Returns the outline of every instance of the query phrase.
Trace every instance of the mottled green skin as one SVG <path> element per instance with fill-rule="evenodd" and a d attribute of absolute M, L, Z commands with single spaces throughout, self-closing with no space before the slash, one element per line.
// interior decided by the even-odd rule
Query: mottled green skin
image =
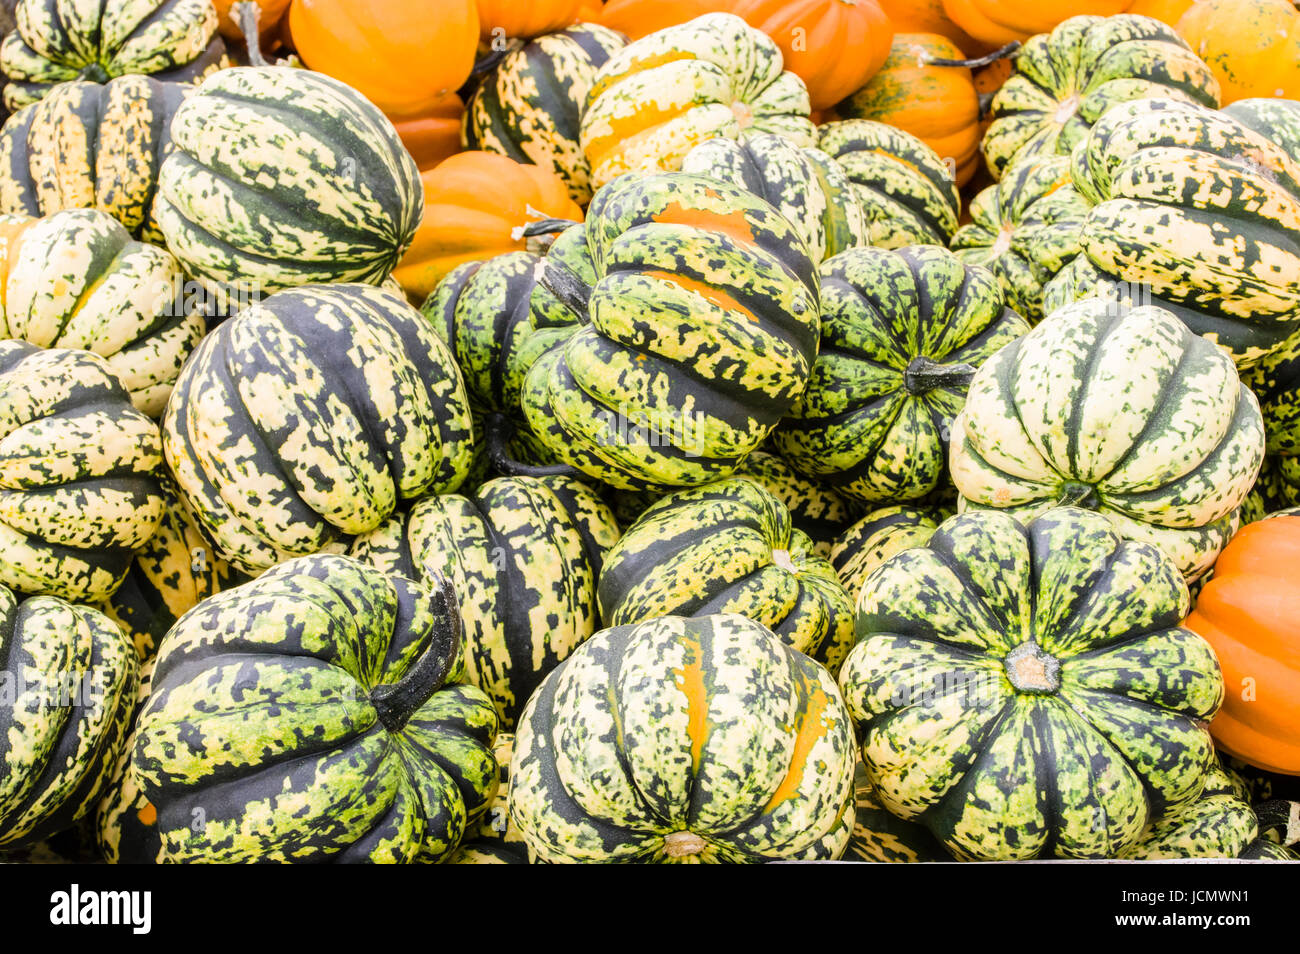
<path fill-rule="evenodd" d="M 760 450 L 750 455 L 734 475 L 752 480 L 774 495 L 789 510 L 792 526 L 808 535 L 817 554 L 829 559 L 835 538 L 854 521 L 860 507 L 823 483 L 803 477 L 779 456 Z"/>
<path fill-rule="evenodd" d="M 1137 298 L 1140 304 L 1157 304 L 1175 313 L 1193 330 L 1227 349 L 1242 368 L 1258 361 L 1300 328 L 1300 250 L 1294 235 L 1300 228 L 1300 160 L 1226 113 L 1171 99 L 1146 99 L 1119 105 L 1105 114 L 1071 156 L 1074 188 L 1094 205 L 1086 218 L 1080 240 L 1082 254 L 1047 287 L 1044 304 L 1048 311 L 1078 297 L 1106 294 Z"/>
<path fill-rule="evenodd" d="M 122 583 L 135 551 L 153 535 L 161 516 L 162 502 L 157 475 L 163 461 L 157 425 L 131 405 L 129 396 L 104 359 L 85 350 L 41 349 L 22 341 L 0 340 L 0 584 L 27 594 L 49 594 L 73 601 L 95 602 L 105 599 Z"/>
<path fill-rule="evenodd" d="M 854 829 L 843 860 L 856 862 L 887 863 L 949 862 L 953 858 L 923 825 L 905 821 L 891 814 L 881 803 L 872 786 L 864 765 L 859 761 L 856 768 L 854 781 L 856 813 Z"/>
<path fill-rule="evenodd" d="M 805 387 L 817 351 L 819 316 L 817 271 L 794 227 L 762 199 L 737 186 L 690 174 L 672 173 L 638 179 L 629 176 L 596 193 L 584 227 L 596 281 L 587 304 L 589 323 L 535 361 L 525 380 L 522 403 L 528 422 L 560 459 L 592 477 L 622 489 L 638 490 L 696 486 L 729 475 L 760 445 Z"/>
<path fill-rule="evenodd" d="M 0 43 L 0 70 L 9 81 L 4 90 L 4 104 L 12 112 L 41 99 L 59 84 L 80 79 L 105 79 L 132 74 L 152 74 L 160 79 L 194 82 L 227 64 L 224 40 L 217 34 L 217 12 L 210 0 L 20 0 L 15 11 L 16 28 Z"/>
<path fill-rule="evenodd" d="M 1026 321 L 1005 306 L 1001 290 L 991 271 L 963 264 L 948 250 L 934 246 L 914 246 L 896 250 L 854 248 L 821 265 L 822 321 L 820 349 L 808 387 L 774 433 L 772 446 L 803 475 L 825 482 L 847 497 L 866 503 L 914 501 L 933 492 L 944 479 L 948 437 L 952 422 L 964 404 L 967 380 L 915 382 L 908 376 L 917 359 L 927 359 L 947 370 L 963 364 L 976 368 L 1004 345 L 1030 330 Z"/>
<path fill-rule="evenodd" d="M 445 861 L 449 864 L 530 864 L 527 848 L 517 829 L 511 822 L 508 808 L 511 768 L 514 749 L 514 733 L 503 732 L 498 735 L 494 748 L 494 755 L 499 767 L 499 782 L 496 793 L 475 829 L 466 833 L 466 840 Z"/>
<path fill-rule="evenodd" d="M 1236 101 L 1224 107 L 1223 112 L 1244 125 L 1259 133 L 1282 148 L 1294 159 L 1300 162 L 1300 102 L 1288 99 L 1252 98 Z"/>
<path fill-rule="evenodd" d="M 0 338 L 22 339 L 42 347 L 79 348 L 99 353 L 130 393 L 134 406 L 150 417 L 159 418 L 183 363 L 206 332 L 204 318 L 183 305 L 182 273 L 176 260 L 162 248 L 132 240 L 126 229 L 107 213 L 94 209 L 60 211 L 23 229 L 20 238 L 10 244 L 0 291 Z"/>
<path fill-rule="evenodd" d="M 1145 97 L 1186 100 L 1215 109 L 1219 104 L 1219 85 L 1212 72 L 1170 25 L 1149 17 L 1124 14 L 1110 17 L 1076 16 L 1065 20 L 1050 32 L 1029 38 L 1016 57 L 1014 71 L 992 99 L 989 125 L 980 148 L 995 179 L 1001 178 L 1010 165 L 1033 156 L 1066 155 L 1087 136 L 1091 127 L 1111 106 Z"/>
<path fill-rule="evenodd" d="M 997 277 L 1009 304 L 1021 316 L 1035 322 L 1043 317 L 1043 286 L 1078 255 L 1082 226 L 1090 206 L 1072 186 L 1069 160 L 1064 156 L 1032 157 L 1009 168 L 998 183 L 983 190 L 970 202 L 971 223 L 958 229 L 949 246 L 964 263 L 987 266 Z"/>
<path fill-rule="evenodd" d="M 852 832 L 854 751 L 851 721 L 831 677 L 822 666 L 787 646 L 757 623 L 732 614 L 689 619 L 670 617 L 604 631 L 592 638 L 549 676 L 530 701 L 517 732 L 509 803 L 511 819 L 533 855 L 545 862 L 729 863 L 839 858 Z"/>
<path fill-rule="evenodd" d="M 93 813 L 89 818 L 93 842 L 99 856 L 111 864 L 157 864 L 164 860 L 156 810 L 141 790 L 137 779 L 131 770 L 132 758 L 137 736 L 135 724 L 150 694 L 155 657 L 141 662 L 138 694 L 132 710 L 130 733 L 119 753 Z"/>
<path fill-rule="evenodd" d="M 456 612 L 434 588 L 382 572 L 345 557 L 323 555 L 289 560 L 252 582 L 209 599 L 182 618 L 160 647 L 151 694 L 138 721 L 131 769 L 145 797 L 157 807 L 164 859 L 173 862 L 406 862 L 441 859 L 457 846 L 468 826 L 484 811 L 497 786 L 498 768 L 491 752 L 499 721 L 487 695 L 464 682 L 464 656 L 451 620 Z M 410 717 L 402 725 L 386 725 L 375 702 L 376 690 L 422 674 Z M 432 661 L 439 665 L 431 674 L 422 667 Z"/>
<path fill-rule="evenodd" d="M 470 494 L 425 497 L 408 511 L 354 541 L 349 554 L 390 573 L 426 580 L 445 575 L 459 594 L 469 680 L 491 696 L 504 728 L 512 730 L 527 700 L 543 677 L 599 628 L 595 589 L 603 561 L 620 534 L 612 512 L 587 485 L 567 477 L 504 477 L 487 482 Z"/>
<path fill-rule="evenodd" d="M 734 477 L 694 489 L 671 493 L 647 509 L 611 550 L 601 571 L 597 599 L 605 626 L 622 626 L 666 616 L 702 617 L 720 613 L 739 614 L 765 626 L 785 642 L 837 672 L 853 641 L 852 603 L 827 559 L 817 554 L 808 536 L 793 528 L 790 513 L 778 497 L 751 479 Z"/>
<path fill-rule="evenodd" d="M 853 184 L 867 219 L 869 244 L 886 249 L 918 244 L 947 245 L 958 228 L 960 201 L 954 173 L 934 151 L 917 137 L 890 125 L 869 120 L 853 119 L 821 125 L 818 147 L 840 164 Z"/>
<path fill-rule="evenodd" d="M 0 849 L 29 846 L 76 823 L 92 810 L 125 741 L 136 698 L 138 666 L 132 643 L 113 622 L 96 610 L 54 597 L 38 596 L 22 601 L 8 588 L 0 584 L 0 673 L 5 696 L 0 709 Z"/>
<path fill-rule="evenodd" d="M 865 580 L 877 568 L 897 553 L 915 546 L 924 546 L 948 514 L 935 508 L 900 505 L 888 505 L 871 511 L 836 538 L 830 557 L 831 563 L 855 606 Z"/>
<path fill-rule="evenodd" d="M 308 286 L 280 293 L 240 312 L 203 340 L 179 378 L 163 420 L 163 449 L 179 488 L 220 556 L 252 575 L 290 556 L 346 549 L 349 537 L 375 529 L 401 505 L 429 493 L 455 490 L 467 476 L 472 456 L 472 423 L 463 382 L 450 351 L 419 313 L 396 294 L 364 285 Z"/>
<path fill-rule="evenodd" d="M 1197 798 L 1212 760 L 1213 747 L 1205 725 L 1219 708 L 1225 691 L 1216 658 L 1205 640 L 1178 625 L 1188 610 L 1188 591 L 1173 563 L 1152 545 L 1122 540 L 1102 515 L 1063 507 L 1024 525 L 1004 513 L 972 513 L 949 519 L 924 547 L 902 551 L 868 578 L 858 601 L 857 643 L 840 673 L 840 683 L 858 728 L 864 762 L 883 806 L 903 819 L 923 823 L 957 858 L 976 860 L 1014 860 L 1041 857 L 1112 857 L 1136 841 L 1150 818 Z M 1044 656 L 1037 668 L 1020 657 L 1028 651 Z"/>
<path fill-rule="evenodd" d="M 1190 582 L 1205 574 L 1237 526 L 1237 510 L 1255 483 L 1264 456 L 1264 430 L 1257 399 L 1240 380 L 1229 356 L 1159 307 L 1127 309 L 1102 299 L 1087 299 L 1059 310 L 985 363 L 970 386 L 966 405 L 953 427 L 951 471 L 964 506 L 1005 508 L 1026 521 L 1056 505 L 1073 502 L 1104 514 L 1123 537 L 1160 545 Z"/>
<path fill-rule="evenodd" d="M 727 181 L 743 187 L 767 201 L 797 228 L 814 261 L 820 262 L 849 248 L 868 244 L 868 222 L 855 187 L 842 166 L 820 149 L 800 148 L 781 136 L 765 133 L 740 142 L 722 138 L 710 139 L 691 150 L 682 160 L 681 171 Z"/>
<path fill-rule="evenodd" d="M 0 131 L 0 212 L 41 216 L 67 209 L 96 208 L 113 216 L 136 237 L 161 245 L 163 237 L 152 210 L 161 164 L 172 148 L 169 125 L 177 108 L 193 87 L 142 76 L 124 76 L 103 85 L 89 82 L 71 82 L 59 85 L 39 103 L 14 114 Z"/>
<path fill-rule="evenodd" d="M 302 69 L 239 67 L 214 73 L 176 112 L 170 129 L 174 147 L 161 167 L 154 211 L 169 248 L 196 280 L 215 292 L 252 288 L 263 293 L 319 282 L 363 282 L 377 286 L 387 278 L 410 245 L 424 213 L 419 170 L 389 120 L 361 94 L 324 74 Z"/>
<path fill-rule="evenodd" d="M 583 205 L 591 198 L 590 166 L 579 144 L 580 112 L 599 68 L 627 42 L 621 33 L 596 24 L 581 23 L 559 32 L 540 36 L 508 54 L 485 76 L 467 103 L 462 120 L 462 144 L 465 148 L 496 152 L 519 162 L 535 164 L 556 173 L 566 184 L 573 199 Z"/>
<path fill-rule="evenodd" d="M 1260 836 L 1258 820 L 1248 801 L 1245 785 L 1215 763 L 1210 770 L 1200 797 L 1154 820 L 1143 833 L 1139 840 L 1122 854 L 1123 858 L 1137 860 L 1163 860 L 1189 858 L 1241 858 Z"/>
<path fill-rule="evenodd" d="M 1293 506 L 1300 503 L 1300 335 L 1295 335 L 1243 374 L 1243 380 L 1259 398 L 1267 442 L 1266 449 L 1269 458 L 1266 470 L 1269 495 L 1282 504 Z"/>

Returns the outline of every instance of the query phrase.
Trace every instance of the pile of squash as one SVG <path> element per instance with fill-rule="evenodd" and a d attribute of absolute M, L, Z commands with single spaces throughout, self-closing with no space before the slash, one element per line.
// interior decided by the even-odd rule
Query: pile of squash
<path fill-rule="evenodd" d="M 91 0 L 0 3 L 6 120 L 0 132 L 0 861 L 549 863 L 1239 858 L 1296 861 L 1300 819 L 1300 11 L 1288 0 L 673 0 L 435 0 Z"/>

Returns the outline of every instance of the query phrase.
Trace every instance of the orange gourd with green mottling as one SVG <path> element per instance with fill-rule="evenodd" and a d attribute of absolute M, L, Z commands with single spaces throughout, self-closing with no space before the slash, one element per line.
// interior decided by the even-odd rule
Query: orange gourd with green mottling
<path fill-rule="evenodd" d="M 1300 100 L 1300 11 L 1287 0 L 1197 0 L 1178 21 L 1177 30 L 1200 57 L 1205 60 L 1219 81 L 1224 105 L 1250 97 L 1277 97 Z"/>

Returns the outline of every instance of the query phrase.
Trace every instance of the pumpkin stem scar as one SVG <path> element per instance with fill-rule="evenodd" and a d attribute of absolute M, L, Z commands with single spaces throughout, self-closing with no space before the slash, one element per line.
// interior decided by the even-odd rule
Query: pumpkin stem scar
<path fill-rule="evenodd" d="M 1060 663 L 1055 657 L 1045 652 L 1034 642 L 1025 642 L 1013 650 L 1004 658 L 1004 665 L 1009 681 L 1017 691 L 1036 694 L 1057 692 L 1060 685 Z"/>
<path fill-rule="evenodd" d="M 665 852 L 668 857 L 675 858 L 697 855 L 703 851 L 706 846 L 705 840 L 699 835 L 689 831 L 678 831 L 669 834 L 664 839 Z"/>
<path fill-rule="evenodd" d="M 788 550 L 784 549 L 774 549 L 772 552 L 772 560 L 775 565 L 790 573 L 796 573 L 797 570 L 791 558 Z"/>
<path fill-rule="evenodd" d="M 1059 125 L 1063 125 L 1067 122 L 1074 116 L 1081 102 L 1081 97 L 1077 94 L 1069 97 L 1060 103 L 1053 117 L 1053 122 Z"/>
<path fill-rule="evenodd" d="M 903 375 L 905 391 L 914 396 L 919 396 L 939 388 L 962 388 L 967 387 L 976 372 L 976 368 L 967 363 L 951 364 L 942 364 L 924 356 L 917 356 L 910 362 Z"/>
<path fill-rule="evenodd" d="M 111 78 L 104 66 L 97 62 L 88 65 L 82 69 L 77 78 L 80 80 L 101 84 L 107 84 Z"/>
<path fill-rule="evenodd" d="M 1054 506 L 1074 506 L 1095 511 L 1100 505 L 1100 500 L 1094 487 L 1088 484 L 1076 481 L 1066 481 L 1061 486 L 1061 494 Z"/>
<path fill-rule="evenodd" d="M 391 732 L 399 732 L 411 717 L 445 681 L 460 650 L 462 637 L 459 604 L 452 584 L 446 576 L 439 574 L 439 621 L 422 656 L 398 682 L 377 686 L 370 692 L 370 700 L 384 726 Z"/>

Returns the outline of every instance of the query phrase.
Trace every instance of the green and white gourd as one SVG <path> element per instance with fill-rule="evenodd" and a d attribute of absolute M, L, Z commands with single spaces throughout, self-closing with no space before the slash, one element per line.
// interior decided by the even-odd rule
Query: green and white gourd
<path fill-rule="evenodd" d="M 899 505 L 886 505 L 870 512 L 836 538 L 829 558 L 854 607 L 868 576 L 897 553 L 913 547 L 924 546 L 945 518 L 952 515 L 934 508 Z"/>

